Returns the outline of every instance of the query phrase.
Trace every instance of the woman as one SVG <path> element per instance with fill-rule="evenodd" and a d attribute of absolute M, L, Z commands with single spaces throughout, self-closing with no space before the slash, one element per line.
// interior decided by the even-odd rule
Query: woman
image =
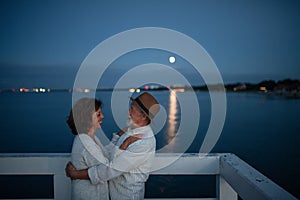
<path fill-rule="evenodd" d="M 76 102 L 71 111 L 68 117 L 67 122 L 72 132 L 76 137 L 74 138 L 71 157 L 72 162 L 76 169 L 79 170 L 86 169 L 90 167 L 95 166 L 101 163 L 106 164 L 108 163 L 107 154 L 101 143 L 95 134 L 97 129 L 101 128 L 101 123 L 104 118 L 101 107 L 102 103 L 101 101 L 93 98 L 82 98 Z M 72 180 L 72 199 L 81 199 L 79 200 L 88 199 L 94 199 L 109 200 L 109 194 L 108 185 L 107 181 L 94 185 L 88 180 L 81 180 Z"/>

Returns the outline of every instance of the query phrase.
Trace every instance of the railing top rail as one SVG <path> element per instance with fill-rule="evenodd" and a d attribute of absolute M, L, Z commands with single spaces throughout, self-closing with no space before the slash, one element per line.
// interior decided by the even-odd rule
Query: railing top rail
<path fill-rule="evenodd" d="M 0 158 L 7 157 L 5 158 L 10 157 L 70 157 L 71 153 L 0 153 Z"/>
<path fill-rule="evenodd" d="M 166 160 L 175 158 L 173 163 L 165 167 L 152 171 L 151 174 L 172 175 L 186 174 L 193 175 L 220 175 L 243 199 L 297 199 L 262 174 L 233 154 L 208 154 L 188 153 L 184 154 L 164 153 L 160 153 L 156 155 L 153 165 L 154 169 Z M 64 169 L 66 164 L 70 159 L 70 153 L 0 153 L 0 175 L 27 174 L 52 174 L 57 177 L 66 182 L 70 181 L 65 175 Z"/>
<path fill-rule="evenodd" d="M 70 153 L 0 153 L 0 157 L 68 157 L 72 154 Z M 167 156 L 167 157 L 171 156 L 190 157 L 219 157 L 227 154 L 229 153 L 211 153 L 207 154 L 203 153 L 156 153 L 157 158 L 158 157 L 162 157 Z"/>

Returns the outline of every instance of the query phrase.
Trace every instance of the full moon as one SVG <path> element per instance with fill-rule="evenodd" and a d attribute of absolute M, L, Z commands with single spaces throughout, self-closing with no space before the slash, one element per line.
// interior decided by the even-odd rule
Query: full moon
<path fill-rule="evenodd" d="M 169 58 L 169 62 L 172 63 L 174 63 L 176 61 L 175 57 L 171 56 Z"/>

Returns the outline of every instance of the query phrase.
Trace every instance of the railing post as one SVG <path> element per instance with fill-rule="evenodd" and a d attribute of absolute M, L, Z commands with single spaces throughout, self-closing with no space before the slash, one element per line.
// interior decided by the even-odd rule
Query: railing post
<path fill-rule="evenodd" d="M 57 200 L 70 200 L 71 198 L 71 180 L 64 175 L 60 174 L 61 175 L 56 174 L 55 176 L 54 174 L 54 199 Z"/>
<path fill-rule="evenodd" d="M 236 200 L 238 199 L 238 195 L 237 194 L 233 189 L 226 181 L 222 176 L 218 175 L 216 177 L 216 189 L 217 195 L 216 193 L 217 199 L 222 200 Z"/>
<path fill-rule="evenodd" d="M 234 189 L 239 195 L 242 199 L 246 199 L 265 200 L 265 199 L 280 200 L 284 199 L 285 200 L 295 200 L 297 199 L 279 186 L 244 161 L 239 158 L 233 154 L 228 154 L 220 157 L 220 174 Z"/>

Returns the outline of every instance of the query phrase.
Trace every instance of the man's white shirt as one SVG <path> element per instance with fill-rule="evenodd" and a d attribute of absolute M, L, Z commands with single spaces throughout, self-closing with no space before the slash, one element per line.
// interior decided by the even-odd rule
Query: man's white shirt
<path fill-rule="evenodd" d="M 88 173 L 92 184 L 97 184 L 101 182 L 109 180 L 109 188 L 111 200 L 128 199 L 133 200 L 138 199 L 136 200 L 144 199 L 145 183 L 148 179 L 152 163 L 155 155 L 156 143 L 154 135 L 150 125 L 147 126 L 131 129 L 130 128 L 120 137 L 115 134 L 112 140 L 113 144 L 109 145 L 108 150 L 110 153 L 110 160 L 109 164 L 105 163 L 89 168 Z M 138 134 L 143 134 L 143 138 L 133 143 L 125 150 L 120 150 L 119 147 L 127 137 L 132 136 Z"/>

